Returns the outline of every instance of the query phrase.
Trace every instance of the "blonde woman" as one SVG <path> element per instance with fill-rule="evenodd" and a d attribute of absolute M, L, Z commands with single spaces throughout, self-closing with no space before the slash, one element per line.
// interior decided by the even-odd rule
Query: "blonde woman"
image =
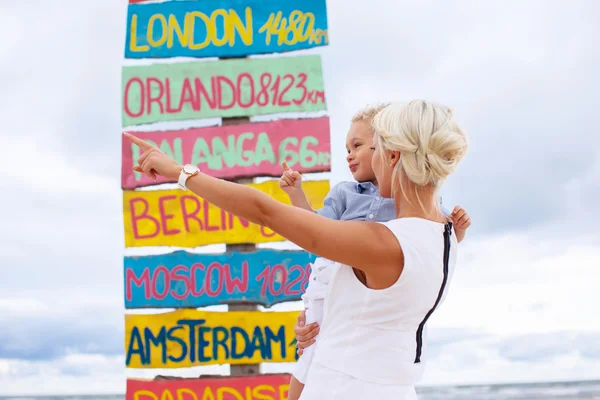
<path fill-rule="evenodd" d="M 126 136 L 143 150 L 135 170 L 153 177 L 157 174 L 173 179 L 179 179 L 179 184 L 228 212 L 269 228 L 308 251 L 341 264 L 329 284 L 325 315 L 319 338 L 320 342 L 300 400 L 335 399 L 416 399 L 414 385 L 422 376 L 426 354 L 426 322 L 445 297 L 452 277 L 457 255 L 457 239 L 448 220 L 439 209 L 438 190 L 441 184 L 454 170 L 467 151 L 467 138 L 455 121 L 449 108 L 417 99 L 406 104 L 391 104 L 377 114 L 374 120 L 376 150 L 372 162 L 381 195 L 394 198 L 397 218 L 386 223 L 332 220 L 300 208 L 282 204 L 255 189 L 210 177 L 191 166 L 182 167 L 156 148 L 131 135 Z"/>

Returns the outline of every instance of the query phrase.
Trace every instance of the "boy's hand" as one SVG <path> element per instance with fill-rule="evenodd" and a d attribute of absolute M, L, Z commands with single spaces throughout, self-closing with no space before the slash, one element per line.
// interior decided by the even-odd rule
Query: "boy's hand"
<path fill-rule="evenodd" d="M 456 229 L 465 230 L 471 226 L 471 220 L 469 216 L 463 208 L 457 205 L 454 208 L 450 216 L 450 220 L 451 219 L 455 228 Z"/>
<path fill-rule="evenodd" d="M 299 190 L 302 190 L 302 177 L 300 173 L 296 171 L 294 171 L 287 165 L 286 161 L 282 161 L 282 168 L 285 170 L 279 181 L 279 185 L 281 189 L 289 195 Z"/>
<path fill-rule="evenodd" d="M 461 207 L 457 205 L 454 208 L 449 218 L 450 218 L 454 226 L 458 241 L 459 242 L 463 240 L 467 230 L 471 225 L 471 221 L 470 217 L 465 210 Z"/>

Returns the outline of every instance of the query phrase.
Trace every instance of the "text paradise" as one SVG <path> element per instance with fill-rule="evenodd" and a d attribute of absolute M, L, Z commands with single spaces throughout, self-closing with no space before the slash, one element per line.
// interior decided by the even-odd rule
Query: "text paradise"
<path fill-rule="evenodd" d="M 193 379 L 156 380 L 151 381 L 143 380 L 128 379 L 126 400 L 287 400 L 290 376 L 286 374 L 269 374 L 265 375 L 240 377 L 216 377 Z"/>

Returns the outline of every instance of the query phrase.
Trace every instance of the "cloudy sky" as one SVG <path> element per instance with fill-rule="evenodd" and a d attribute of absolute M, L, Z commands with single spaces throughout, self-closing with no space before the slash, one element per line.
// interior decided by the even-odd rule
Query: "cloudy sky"
<path fill-rule="evenodd" d="M 470 135 L 470 153 L 443 189 L 444 203 L 465 206 L 474 223 L 462 247 L 459 263 L 448 300 L 430 321 L 431 359 L 424 384 L 565 380 L 600 378 L 600 271 L 600 211 L 596 203 L 600 195 L 600 147 L 598 141 L 600 3 L 593 1 L 510 1 L 494 2 L 452 1 L 329 0 L 330 46 L 309 53 L 322 54 L 328 104 L 332 122 L 333 171 L 330 176 L 332 183 L 351 178 L 344 161 L 344 136 L 352 112 L 369 102 L 425 98 L 449 104 Z M 125 0 L 82 1 L 0 0 L 0 36 L 5 39 L 0 49 L 0 149 L 2 226 L 0 244 L 0 395 L 31 393 L 111 393 L 124 391 L 122 263 L 124 247 L 120 181 L 120 97 L 126 10 Z M 127 371 L 128 376 L 152 376 L 146 371 Z"/>

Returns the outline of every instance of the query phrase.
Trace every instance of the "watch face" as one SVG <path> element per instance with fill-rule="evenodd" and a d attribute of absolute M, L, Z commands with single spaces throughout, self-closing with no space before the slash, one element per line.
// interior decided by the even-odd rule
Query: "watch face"
<path fill-rule="evenodd" d="M 193 165 L 192 165 L 189 164 L 184 166 L 184 172 L 187 174 L 192 174 L 198 171 L 198 167 Z"/>

